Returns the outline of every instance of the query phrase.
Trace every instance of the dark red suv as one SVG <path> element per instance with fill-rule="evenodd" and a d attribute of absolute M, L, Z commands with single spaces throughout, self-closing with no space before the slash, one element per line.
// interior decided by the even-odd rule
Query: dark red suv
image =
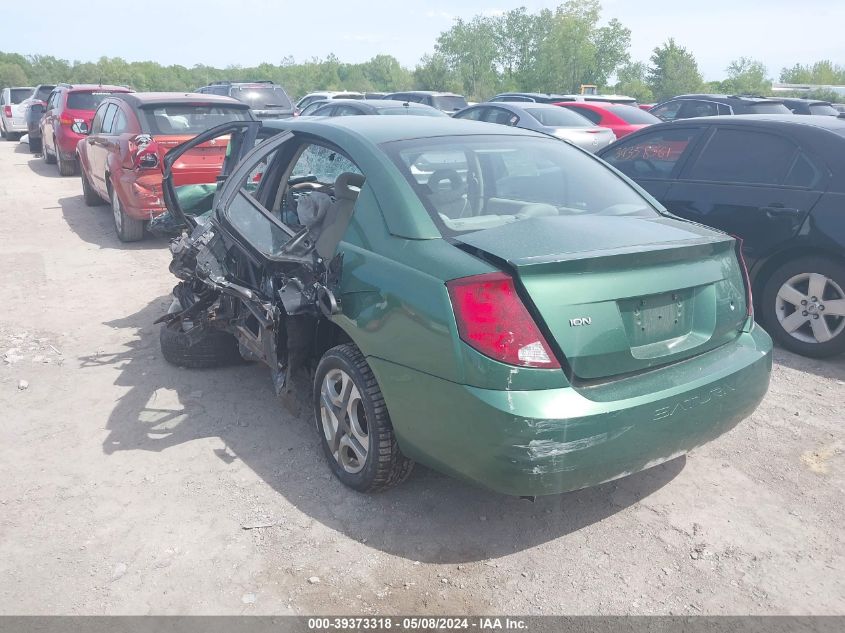
<path fill-rule="evenodd" d="M 94 113 L 101 101 L 113 94 L 133 92 L 130 88 L 121 86 L 82 84 L 75 85 L 58 84 L 48 98 L 45 112 L 40 123 L 44 160 L 49 164 L 57 163 L 61 176 L 71 176 L 77 173 L 76 149 L 78 141 L 84 137 L 72 129 L 73 124 L 84 122 L 90 128 Z"/>

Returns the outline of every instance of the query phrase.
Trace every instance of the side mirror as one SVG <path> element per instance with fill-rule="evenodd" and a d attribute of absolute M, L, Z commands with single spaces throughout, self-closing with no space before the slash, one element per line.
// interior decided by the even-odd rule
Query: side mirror
<path fill-rule="evenodd" d="M 82 135 L 88 135 L 90 131 L 88 125 L 85 121 L 77 121 L 72 124 L 71 129 L 76 133 Z"/>

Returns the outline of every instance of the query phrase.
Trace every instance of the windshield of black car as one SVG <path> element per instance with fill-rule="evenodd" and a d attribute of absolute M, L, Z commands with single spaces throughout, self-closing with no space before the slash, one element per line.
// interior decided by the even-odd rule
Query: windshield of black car
<path fill-rule="evenodd" d="M 812 104 L 809 106 L 810 114 L 816 115 L 837 116 L 841 113 L 830 104 Z"/>
<path fill-rule="evenodd" d="M 660 123 L 661 119 L 650 113 L 643 110 L 636 106 L 624 105 L 607 106 L 608 111 L 622 119 L 627 123 L 632 124 L 651 124 Z"/>
<path fill-rule="evenodd" d="M 455 111 L 467 107 L 468 105 L 464 97 L 458 96 L 435 96 L 433 99 L 433 104 L 435 108 L 444 111 Z"/>
<path fill-rule="evenodd" d="M 406 179 L 444 236 L 482 230 L 541 216 L 614 215 L 657 217 L 659 212 L 627 182 L 599 161 L 562 142 L 549 138 L 502 135 L 466 136 L 425 138 L 387 143 L 382 146 Z"/>
<path fill-rule="evenodd" d="M 10 98 L 11 104 L 18 104 L 29 97 L 32 93 L 32 88 L 11 88 L 10 91 Z"/>
<path fill-rule="evenodd" d="M 247 108 L 205 104 L 157 104 L 142 106 L 141 110 L 146 128 L 151 135 L 195 135 L 218 125 L 233 121 L 249 120 L 249 112 Z"/>
<path fill-rule="evenodd" d="M 755 114 L 792 114 L 792 113 L 787 106 L 780 102 L 757 102 L 759 103 L 748 104 L 747 109 L 748 113 Z"/>
<path fill-rule="evenodd" d="M 427 107 L 412 106 L 404 106 L 380 108 L 377 109 L 379 115 L 405 115 L 428 116 L 439 117 L 448 116 L 439 110 Z"/>
<path fill-rule="evenodd" d="M 67 96 L 67 108 L 74 110 L 95 110 L 102 101 L 115 93 L 107 91 L 90 91 L 88 92 L 70 92 Z"/>
<path fill-rule="evenodd" d="M 556 106 L 548 108 L 528 107 L 524 107 L 525 111 L 534 118 L 542 125 L 548 127 L 594 127 L 593 123 L 585 117 L 571 110 L 561 107 Z"/>
<path fill-rule="evenodd" d="M 252 108 L 257 110 L 268 109 L 279 109 L 292 110 L 293 106 L 288 96 L 282 88 L 278 86 L 260 86 L 252 87 L 242 86 L 232 90 L 231 96 L 247 104 Z"/>

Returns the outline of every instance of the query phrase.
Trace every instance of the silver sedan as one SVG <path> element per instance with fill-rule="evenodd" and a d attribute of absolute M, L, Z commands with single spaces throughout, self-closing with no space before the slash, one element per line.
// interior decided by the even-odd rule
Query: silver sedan
<path fill-rule="evenodd" d="M 455 118 L 483 121 L 528 129 L 548 134 L 568 141 L 590 152 L 598 151 L 617 139 L 611 130 L 596 125 L 585 117 L 575 112 L 552 104 L 503 102 L 480 103 L 464 109 L 455 114 Z"/>

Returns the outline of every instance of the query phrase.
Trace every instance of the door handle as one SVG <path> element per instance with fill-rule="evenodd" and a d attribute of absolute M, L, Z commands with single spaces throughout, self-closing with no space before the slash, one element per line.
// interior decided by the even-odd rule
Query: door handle
<path fill-rule="evenodd" d="M 798 216 L 802 214 L 802 210 L 795 208 L 790 208 L 779 205 L 772 205 L 766 206 L 760 208 L 761 211 L 765 212 L 767 216 L 771 217 L 784 216 Z"/>

